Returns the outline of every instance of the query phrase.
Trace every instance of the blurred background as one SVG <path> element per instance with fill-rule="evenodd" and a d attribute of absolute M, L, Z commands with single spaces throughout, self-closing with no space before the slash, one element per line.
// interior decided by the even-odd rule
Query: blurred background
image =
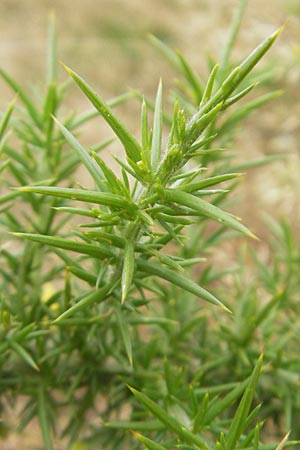
<path fill-rule="evenodd" d="M 0 52 L 1 64 L 6 70 L 28 82 L 39 80 L 43 72 L 46 41 L 47 18 L 50 11 L 54 11 L 57 18 L 59 37 L 59 55 L 60 59 L 97 84 L 106 95 L 120 91 L 127 85 L 142 89 L 151 89 L 166 68 L 147 42 L 147 34 L 152 33 L 163 39 L 172 46 L 180 48 L 195 67 L 201 69 L 207 52 L 217 57 L 224 43 L 233 14 L 239 3 L 238 0 L 87 0 L 42 0 L 38 2 L 34 0 L 1 0 L 0 11 Z M 282 57 L 282 53 L 293 53 L 293 46 L 299 44 L 299 22 L 300 6 L 298 0 L 249 0 L 235 55 L 243 54 L 275 28 L 288 20 L 288 25 L 280 44 L 275 51 Z"/>
<path fill-rule="evenodd" d="M 181 50 L 193 68 L 197 69 L 204 80 L 208 77 L 207 57 L 220 58 L 233 16 L 239 4 L 238 0 L 24 0 L 0 0 L 0 66 L 29 91 L 36 85 L 42 86 L 45 78 L 48 18 L 51 11 L 56 14 L 58 35 L 58 58 L 86 79 L 104 99 L 118 95 L 130 88 L 136 89 L 153 99 L 159 79 L 162 75 L 166 102 L 169 88 L 175 84 L 176 72 L 148 40 L 149 33 L 157 36 L 170 46 Z M 300 155 L 300 89 L 300 0 L 249 0 L 233 56 L 237 63 L 243 58 L 266 36 L 287 21 L 285 30 L 264 61 L 274 70 L 274 77 L 269 89 L 283 89 L 283 96 L 266 105 L 244 123 L 234 143 L 236 150 L 246 160 L 255 156 L 284 152 L 289 157 L 249 173 L 240 187 L 241 200 L 238 211 L 245 224 L 254 230 L 263 241 L 267 232 L 259 212 L 263 210 L 276 217 L 285 216 L 298 230 L 300 215 L 299 201 L 300 185 L 299 169 Z M 139 102 L 132 100 L 118 111 L 129 128 L 138 134 L 140 107 Z M 102 126 L 97 119 L 83 129 L 80 141 L 86 145 L 101 141 Z M 90 107 L 79 90 L 73 85 L 68 96 L 69 105 L 79 111 Z M 4 82 L 0 80 L 0 104 L 3 111 L 14 95 Z M 6 442 L 0 443 L 1 449 L 8 450 L 24 447 L 23 439 L 10 435 Z M 33 448 L 36 442 L 36 435 L 27 429 L 28 449 Z M 69 79 L 61 66 L 58 74 L 61 80 Z"/>

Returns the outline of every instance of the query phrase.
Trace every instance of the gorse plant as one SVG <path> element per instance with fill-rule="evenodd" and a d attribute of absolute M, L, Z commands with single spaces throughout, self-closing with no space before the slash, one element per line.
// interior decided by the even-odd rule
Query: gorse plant
<path fill-rule="evenodd" d="M 88 170 L 93 178 L 98 190 L 94 191 L 90 190 L 48 186 L 31 186 L 21 188 L 21 192 L 32 192 L 60 198 L 77 200 L 104 206 L 104 210 L 71 210 L 73 214 L 87 215 L 97 220 L 89 226 L 100 230 L 79 233 L 83 243 L 71 243 L 64 239 L 52 237 L 25 235 L 26 238 L 57 247 L 76 251 L 105 261 L 101 271 L 107 272 L 109 268 L 114 267 L 109 282 L 102 285 L 103 294 L 96 290 L 87 302 L 100 301 L 111 295 L 113 286 L 117 291 L 121 285 L 121 302 L 123 303 L 137 277 L 137 282 L 147 274 L 156 275 L 172 282 L 215 304 L 221 304 L 214 296 L 180 275 L 181 267 L 179 262 L 157 251 L 178 234 L 180 230 L 171 232 L 168 222 L 178 224 L 181 230 L 186 221 L 184 216 L 207 217 L 251 237 L 251 232 L 235 217 L 201 198 L 206 195 L 216 193 L 204 189 L 233 178 L 237 174 L 226 174 L 216 179 L 209 178 L 193 181 L 202 172 L 203 168 L 189 172 L 182 170 L 192 158 L 198 156 L 207 151 L 205 147 L 214 138 L 207 130 L 220 111 L 226 109 L 250 90 L 247 88 L 235 95 L 231 95 L 272 44 L 280 32 L 277 31 L 257 48 L 255 52 L 229 74 L 222 83 L 220 88 L 212 95 L 213 83 L 216 72 L 214 68 L 203 94 L 204 98 L 199 110 L 186 122 L 184 111 L 175 103 L 173 120 L 166 150 L 162 153 L 162 88 L 160 83 L 155 104 L 153 131 L 150 137 L 147 121 L 147 109 L 144 102 L 142 110 L 142 146 L 128 131 L 107 105 L 103 103 L 83 79 L 68 68 L 68 72 L 111 127 L 120 140 L 125 150 L 127 164 L 119 161 L 122 171 L 122 178 L 117 178 L 100 157 L 85 151 L 65 127 L 58 124 L 64 136 Z M 84 299 L 63 313 L 65 318 L 81 308 L 82 304 L 86 306 L 87 299 Z M 148 259 L 154 254 L 155 258 L 164 264 L 158 266 Z M 128 174 L 136 180 L 132 189 L 128 180 Z M 161 225 L 165 233 L 155 231 L 155 224 Z M 135 258 L 135 252 L 140 254 L 141 258 Z M 169 267 L 177 269 L 172 272 Z"/>
<path fill-rule="evenodd" d="M 46 450 L 55 449 L 55 435 L 67 439 L 67 448 L 195 449 L 212 450 L 256 449 L 267 450 L 294 445 L 285 438 L 279 446 L 261 443 L 259 435 L 263 422 L 255 392 L 258 384 L 259 398 L 266 399 L 272 415 L 275 410 L 268 387 L 258 382 L 263 360 L 253 335 L 263 322 L 267 334 L 275 306 L 284 293 L 274 284 L 270 300 L 258 310 L 253 295 L 241 295 L 243 282 L 233 284 L 233 299 L 214 293 L 214 282 L 222 277 L 222 272 L 204 260 L 209 252 L 223 241 L 240 234 L 255 239 L 252 232 L 235 216 L 226 210 L 226 201 L 241 173 L 226 147 L 231 141 L 234 127 L 252 111 L 276 96 L 278 92 L 265 95 L 227 113 L 257 85 L 247 78 L 280 34 L 281 28 L 267 38 L 238 66 L 231 67 L 229 56 L 245 5 L 242 1 L 221 65 L 214 64 L 205 86 L 180 53 L 173 52 L 155 39 L 156 43 L 182 73 L 185 80 L 174 101 L 172 118 L 163 111 L 163 89 L 160 81 L 155 102 L 142 98 L 139 141 L 111 109 L 129 96 L 104 102 L 85 81 L 71 69 L 66 70 L 95 109 L 79 116 L 71 114 L 64 120 L 58 119 L 66 85 L 58 86 L 56 79 L 56 51 L 54 25 L 50 26 L 50 55 L 45 95 L 39 108 L 3 70 L 1 75 L 17 94 L 22 107 L 12 118 L 13 103 L 7 110 L 0 125 L 1 151 L 5 157 L 0 167 L 5 176 L 4 183 L 15 188 L 1 197 L 3 229 L 22 239 L 13 244 L 8 241 L 2 247 L 1 342 L 1 389 L 8 400 L 20 395 L 27 398 L 18 429 L 23 430 L 34 417 L 38 418 Z M 85 149 L 73 132 L 94 116 L 102 117 L 111 128 L 125 152 L 125 160 L 115 157 L 117 168 L 108 166 L 98 152 L 111 141 L 104 140 L 92 149 Z M 93 180 L 94 190 L 75 185 L 76 167 L 83 163 Z M 5 130 L 10 120 L 20 148 L 10 146 Z M 267 361 L 279 361 L 280 345 L 273 351 L 266 351 Z M 83 221 L 71 234 L 67 223 L 76 215 Z M 291 418 L 299 406 L 295 403 L 285 412 L 291 419 L 285 426 L 297 423 Z M 289 381 L 279 385 L 282 403 Z M 254 312 L 249 323 L 243 315 L 252 306 Z M 270 283 L 271 275 L 266 269 L 263 281 Z M 254 165 L 266 163 L 270 158 L 248 163 Z M 297 363 L 289 361 L 292 375 Z M 263 372 L 274 377 L 267 365 Z M 200 299 L 212 304 L 208 310 Z M 209 312 L 217 317 L 213 324 Z M 149 127 L 151 109 L 153 120 Z M 96 420 L 89 420 L 91 412 Z M 66 422 L 62 428 L 60 417 Z"/>

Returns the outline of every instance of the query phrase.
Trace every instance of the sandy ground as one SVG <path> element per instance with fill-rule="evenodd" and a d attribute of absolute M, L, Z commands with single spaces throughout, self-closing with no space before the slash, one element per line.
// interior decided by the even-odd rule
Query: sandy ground
<path fill-rule="evenodd" d="M 164 38 L 171 46 L 179 48 L 205 78 L 207 74 L 205 60 L 206 54 L 213 54 L 217 59 L 227 34 L 232 16 L 239 2 L 235 0 L 76 0 L 0 0 L 0 65 L 27 88 L 44 78 L 47 19 L 49 12 L 54 9 L 57 19 L 59 42 L 59 58 L 89 81 L 104 98 L 122 93 L 128 86 L 139 89 L 146 94 L 153 97 L 159 78 L 162 74 L 165 87 L 170 86 L 174 79 L 174 72 L 147 40 L 147 34 L 152 33 Z M 237 60 L 248 52 L 264 37 L 287 20 L 288 24 L 285 31 L 269 56 L 270 60 L 279 65 L 280 77 L 278 83 L 287 92 L 269 108 L 261 109 L 259 120 L 255 117 L 248 120 L 235 144 L 236 148 L 246 155 L 261 155 L 276 152 L 289 152 L 292 156 L 287 160 L 259 170 L 247 178 L 241 189 L 242 201 L 239 207 L 239 216 L 263 238 L 265 232 L 258 211 L 263 209 L 276 215 L 284 214 L 297 226 L 300 214 L 297 199 L 300 189 L 300 184 L 298 172 L 300 149 L 298 116 L 300 112 L 299 92 L 300 70 L 300 8 L 297 0 L 249 0 L 234 56 Z M 8 439 L 0 443 L 1 450 L 32 450 L 38 446 L 39 434 L 34 424 L 20 437 L 10 434 Z M 135 104 L 120 112 L 130 128 L 134 130 L 139 111 Z M 99 128 L 94 122 L 83 134 L 82 141 L 88 143 L 100 141 Z M 78 109 L 89 107 L 80 93 L 74 88 L 68 101 Z M 1 99 L 1 110 L 12 99 L 13 94 L 0 79 Z M 60 79 L 67 79 L 64 71 L 60 67 Z"/>

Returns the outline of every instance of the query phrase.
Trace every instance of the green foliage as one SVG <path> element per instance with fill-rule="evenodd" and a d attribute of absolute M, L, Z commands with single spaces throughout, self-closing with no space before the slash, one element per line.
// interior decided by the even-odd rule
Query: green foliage
<path fill-rule="evenodd" d="M 1 251 L 1 299 L 0 389 L 4 400 L 24 396 L 27 400 L 21 415 L 19 427 L 20 432 L 37 416 L 39 422 L 45 450 L 54 449 L 53 435 L 66 440 L 68 448 L 143 449 L 266 450 L 293 446 L 296 442 L 284 440 L 279 446 L 261 443 L 263 421 L 269 418 L 291 430 L 295 439 L 299 438 L 299 347 L 299 327 L 294 318 L 299 311 L 299 284 L 297 268 L 300 260 L 300 247 L 286 222 L 279 224 L 268 218 L 269 225 L 275 237 L 274 257 L 267 266 L 250 250 L 259 279 L 256 285 L 249 284 L 242 254 L 236 268 L 218 268 L 211 256 L 223 242 L 240 235 L 253 238 L 254 234 L 230 211 L 228 201 L 241 175 L 230 146 L 240 122 L 259 107 L 277 96 L 278 92 L 265 94 L 240 106 L 240 101 L 256 86 L 251 73 L 280 34 L 281 28 L 267 38 L 238 66 L 231 66 L 230 55 L 245 5 L 242 1 L 220 64 L 213 64 L 206 86 L 180 52 L 174 52 L 156 39 L 152 39 L 181 73 L 184 80 L 175 95 L 172 117 L 163 111 L 163 85 L 160 81 L 154 102 L 141 96 L 141 139 L 135 137 L 112 109 L 128 96 L 104 102 L 87 82 L 68 67 L 67 72 L 96 109 L 77 116 L 60 114 L 66 87 L 57 82 L 55 26 L 52 18 L 50 25 L 48 66 L 44 95 L 37 104 L 3 69 L 0 74 L 18 96 L 2 116 L 0 124 L 1 179 L 6 190 L 1 198 L 1 234 L 5 239 Z M 85 149 L 77 137 L 77 128 L 96 115 L 107 122 L 124 150 L 124 159 L 115 158 L 117 167 L 109 167 L 98 153 L 111 142 L 106 139 L 91 149 Z M 82 163 L 91 176 L 94 188 L 76 186 L 76 168 Z M 233 276 L 229 292 L 221 285 L 224 274 Z M 245 163 L 243 169 L 270 162 L 266 159 Z M 74 216 L 83 221 L 70 232 L 71 220 Z M 8 127 L 15 138 L 10 145 Z M 149 128 L 151 109 L 154 123 Z"/>

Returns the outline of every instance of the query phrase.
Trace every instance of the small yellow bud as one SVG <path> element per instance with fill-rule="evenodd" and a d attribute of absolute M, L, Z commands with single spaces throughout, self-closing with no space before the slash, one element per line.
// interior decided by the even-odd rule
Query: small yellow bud
<path fill-rule="evenodd" d="M 52 283 L 48 282 L 47 282 L 43 284 L 42 288 L 42 292 L 41 296 L 42 302 L 46 303 L 51 297 L 55 294 L 56 290 Z"/>

